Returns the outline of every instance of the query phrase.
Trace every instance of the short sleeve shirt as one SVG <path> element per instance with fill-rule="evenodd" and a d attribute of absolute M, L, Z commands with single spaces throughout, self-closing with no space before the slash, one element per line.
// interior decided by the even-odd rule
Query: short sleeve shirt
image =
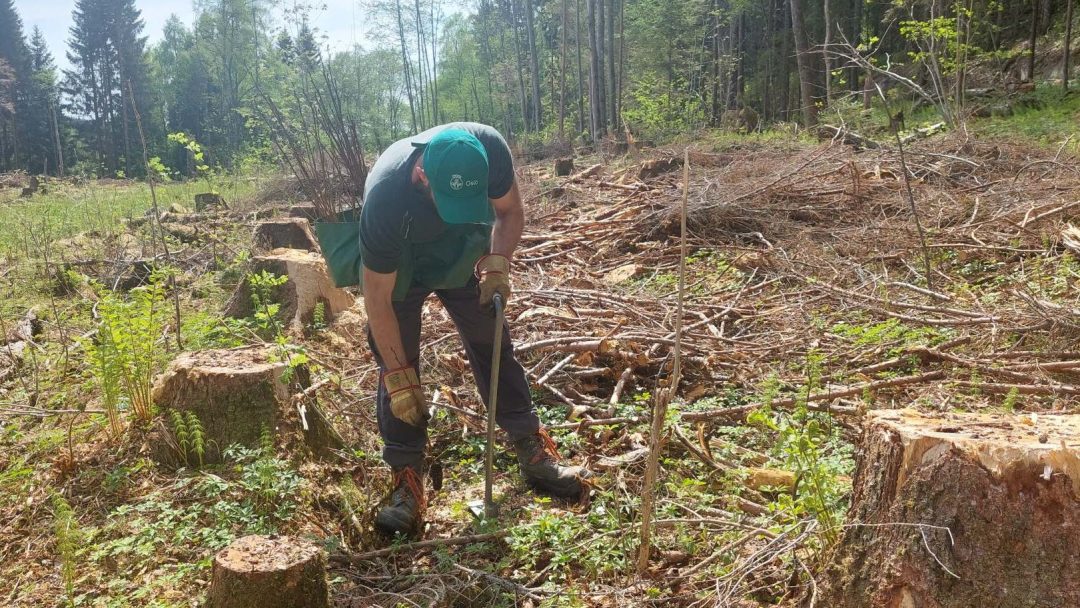
<path fill-rule="evenodd" d="M 487 151 L 489 165 L 489 198 L 501 198 L 509 192 L 514 182 L 514 169 L 510 151 L 503 137 L 492 127 L 478 123 L 456 122 L 436 127 L 394 143 L 381 154 L 368 175 L 360 223 L 360 245 L 362 264 L 376 273 L 399 272 L 399 280 L 422 284 L 434 289 L 465 286 L 473 265 L 490 247 L 490 225 L 447 225 L 437 213 L 433 203 L 419 186 L 412 182 L 413 166 L 424 150 L 413 144 L 428 142 L 436 133 L 453 128 L 465 130 L 477 137 Z M 469 273 L 451 270 L 469 268 Z"/>

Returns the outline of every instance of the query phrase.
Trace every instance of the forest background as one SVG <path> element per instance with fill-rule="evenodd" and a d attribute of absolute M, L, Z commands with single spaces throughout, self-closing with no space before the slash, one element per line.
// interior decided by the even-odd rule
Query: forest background
<path fill-rule="evenodd" d="M 303 125 L 306 100 L 329 87 L 338 101 L 341 121 L 355 126 L 358 139 L 371 156 L 397 138 L 452 120 L 473 120 L 494 125 L 518 144 L 519 151 L 554 143 L 591 144 L 606 139 L 663 140 L 728 121 L 745 130 L 783 122 L 815 124 L 818 112 L 870 107 L 873 81 L 890 88 L 895 82 L 885 71 L 909 77 L 931 107 L 944 98 L 961 108 L 967 83 L 1061 78 L 1069 54 L 1058 51 L 1049 65 L 1036 65 L 1033 48 L 1040 35 L 1067 28 L 1071 1 L 1043 0 L 487 0 L 453 3 L 442 0 L 361 0 L 356 8 L 369 35 L 365 45 L 341 51 L 309 24 L 320 7 L 255 0 L 201 0 L 194 5 L 192 24 L 170 17 L 159 40 L 151 45 L 136 0 L 77 0 L 66 49 L 50 49 L 40 29 L 26 31 L 12 0 L 0 0 L 0 171 L 108 177 L 144 175 L 134 113 L 142 114 L 150 156 L 159 159 L 161 174 L 174 178 L 275 162 L 272 117 Z M 898 111 L 920 95 L 895 95 Z M 199 142 L 206 156 L 196 160 L 188 141 Z M 69 67 L 59 70 L 54 56 L 64 52 Z"/>

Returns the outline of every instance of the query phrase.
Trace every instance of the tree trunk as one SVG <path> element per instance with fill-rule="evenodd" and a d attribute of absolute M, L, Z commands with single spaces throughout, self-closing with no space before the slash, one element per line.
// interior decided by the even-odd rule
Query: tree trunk
<path fill-rule="evenodd" d="M 524 0 L 524 9 L 526 13 L 527 40 L 531 66 L 532 100 L 531 106 L 532 114 L 532 122 L 534 130 L 538 132 L 542 130 L 542 102 L 540 81 L 541 77 L 535 31 L 534 16 L 534 9 L 532 0 Z"/>
<path fill-rule="evenodd" d="M 326 557 L 318 546 L 300 539 L 285 537 L 273 538 L 253 535 L 238 539 L 217 554 L 214 559 L 211 584 L 207 601 L 207 608 L 329 608 L 330 600 L 326 574 Z"/>
<path fill-rule="evenodd" d="M 525 79 L 526 68 L 521 46 L 519 27 L 517 27 L 517 3 L 522 0 L 511 0 L 509 7 L 510 13 L 508 17 L 508 24 L 511 29 L 517 68 L 519 101 L 522 122 L 525 132 L 529 132 L 530 128 L 530 115 L 526 90 Z"/>
<path fill-rule="evenodd" d="M 605 4 L 608 0 L 595 0 L 596 20 L 596 30 L 597 68 L 598 121 L 601 135 L 605 135 L 608 131 L 608 118 L 606 68 L 606 56 L 608 52 L 606 45 L 606 25 Z"/>
<path fill-rule="evenodd" d="M 1073 20 L 1073 10 L 1074 0 L 1067 0 L 1066 19 L 1066 27 L 1064 45 L 1063 74 L 1063 89 L 1067 92 L 1069 89 L 1069 83 L 1071 72 L 1071 44 Z"/>
<path fill-rule="evenodd" d="M 1032 19 L 1030 39 L 1030 51 L 1028 59 L 1028 81 L 1035 82 L 1036 50 L 1036 45 L 1038 33 L 1039 17 L 1039 5 L 1038 0 L 1032 0 Z"/>
<path fill-rule="evenodd" d="M 578 134 L 584 133 L 585 129 L 585 114 L 584 105 L 586 81 L 584 76 L 582 47 L 580 38 L 581 30 L 581 0 L 575 0 L 576 19 L 575 40 L 577 56 L 577 95 L 578 105 L 577 128 Z"/>
<path fill-rule="evenodd" d="M 606 27 L 607 43 L 606 48 L 607 60 L 607 79 L 608 83 L 607 96 L 607 103 L 609 110 L 609 123 L 613 132 L 618 132 L 618 117 L 616 105 L 617 90 L 616 75 L 615 26 L 615 0 L 607 0 L 609 4 L 606 9 L 607 22 Z"/>
<path fill-rule="evenodd" d="M 219 350 L 185 353 L 178 356 L 155 382 L 152 395 L 153 404 L 166 413 L 166 427 L 170 432 L 151 441 L 154 459 L 162 464 L 171 465 L 222 463 L 224 448 L 236 444 L 252 448 L 257 447 L 264 432 L 273 433 L 290 398 L 290 391 L 285 378 L 286 364 L 278 359 L 273 347 L 253 347 L 239 350 Z M 171 420 L 170 410 L 197 418 L 203 438 L 201 449 L 191 444 L 182 445 L 179 435 L 191 435 L 190 425 L 182 433 Z"/>
<path fill-rule="evenodd" d="M 434 125 L 427 120 L 431 103 L 425 99 L 425 91 L 427 87 L 425 80 L 430 84 L 430 75 L 428 71 L 427 52 L 427 47 L 423 39 L 424 28 L 423 27 L 420 0 L 414 0 L 414 16 L 416 25 L 417 55 L 418 62 L 419 90 L 418 98 L 420 109 L 420 126 L 421 130 Z"/>
<path fill-rule="evenodd" d="M 410 73 L 411 71 L 407 51 L 407 46 L 400 0 L 396 0 L 395 5 L 398 24 L 399 36 L 406 90 L 411 114 L 412 131 L 416 133 L 418 124 L 413 92 L 413 87 Z"/>
<path fill-rule="evenodd" d="M 597 26 L 596 3 L 601 0 L 585 0 L 587 9 L 587 23 L 589 39 L 590 60 L 589 79 L 590 125 L 591 138 L 594 144 L 598 144 L 602 133 L 602 122 L 601 118 L 602 106 L 599 102 L 600 95 L 599 76 L 600 66 L 598 54 L 600 52 L 597 47 Z"/>
<path fill-rule="evenodd" d="M 832 89 L 831 85 L 832 79 L 832 59 L 830 55 L 832 40 L 832 32 L 833 28 L 831 14 L 831 4 L 830 0 L 823 0 L 824 24 L 824 44 L 822 52 L 825 69 L 825 84 L 826 102 L 827 106 L 831 106 L 833 101 Z"/>
<path fill-rule="evenodd" d="M 1080 606 L 1080 554 L 1077 550 L 1076 532 L 1080 527 L 1080 453 L 1076 447 L 1080 434 L 1080 416 L 1060 415 L 1014 416 L 991 414 L 943 414 L 931 417 L 905 410 L 871 412 L 866 422 L 848 518 L 836 555 L 829 557 L 830 571 L 820 604 L 835 608 L 892 607 L 1002 608 Z"/>
<path fill-rule="evenodd" d="M 817 123 L 817 110 L 814 104 L 812 89 L 813 83 L 813 77 L 809 47 L 802 9 L 802 0 L 790 0 L 790 5 L 792 17 L 792 27 L 796 50 L 796 59 L 799 76 L 803 121 L 806 128 L 813 128 Z"/>
<path fill-rule="evenodd" d="M 561 0 L 560 10 L 561 14 L 560 45 L 560 72 L 559 79 L 560 83 L 559 108 L 559 141 L 566 141 L 565 130 L 566 106 L 566 82 L 567 60 L 567 29 L 568 25 L 567 10 L 567 0 Z"/>

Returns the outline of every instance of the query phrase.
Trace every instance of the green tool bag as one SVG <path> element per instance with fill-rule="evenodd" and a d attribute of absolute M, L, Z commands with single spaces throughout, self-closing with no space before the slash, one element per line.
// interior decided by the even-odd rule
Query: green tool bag
<path fill-rule="evenodd" d="M 355 208 L 339 212 L 333 221 L 316 221 L 314 228 L 323 256 L 328 266 L 330 276 L 338 288 L 361 285 L 361 258 L 359 241 L 360 219 L 360 208 Z"/>

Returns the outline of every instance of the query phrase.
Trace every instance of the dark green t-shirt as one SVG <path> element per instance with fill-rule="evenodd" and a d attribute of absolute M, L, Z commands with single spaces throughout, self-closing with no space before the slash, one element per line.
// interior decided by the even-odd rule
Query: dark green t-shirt
<path fill-rule="evenodd" d="M 368 175 L 360 223 L 360 247 L 363 266 L 377 273 L 398 272 L 393 299 L 400 299 L 411 285 L 420 285 L 433 289 L 462 287 L 467 283 L 477 260 L 489 250 L 491 226 L 474 224 L 446 224 L 439 216 L 432 201 L 412 181 L 413 166 L 424 150 L 412 144 L 428 142 L 437 132 L 452 128 L 463 129 L 476 136 L 486 149 L 489 163 L 489 198 L 501 198 L 511 190 L 514 178 L 513 161 L 505 140 L 494 128 L 477 123 L 459 122 L 439 126 L 392 144 L 379 157 Z"/>

